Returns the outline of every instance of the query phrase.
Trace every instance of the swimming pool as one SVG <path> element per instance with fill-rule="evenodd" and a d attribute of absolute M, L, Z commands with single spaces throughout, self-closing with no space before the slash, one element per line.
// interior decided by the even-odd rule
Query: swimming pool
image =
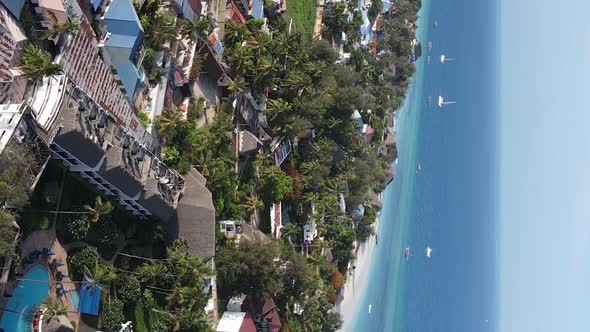
<path fill-rule="evenodd" d="M 23 280 L 19 282 L 7 304 L 6 309 L 11 311 L 5 311 L 0 319 L 0 326 L 4 331 L 17 332 L 30 332 L 31 328 L 32 314 L 35 305 L 40 305 L 43 299 L 47 297 L 49 292 L 49 274 L 47 269 L 41 265 L 35 265 L 24 275 Z"/>
<path fill-rule="evenodd" d="M 70 296 L 70 301 L 73 307 L 77 310 L 79 305 L 79 294 L 77 290 L 73 290 L 69 292 Z"/>

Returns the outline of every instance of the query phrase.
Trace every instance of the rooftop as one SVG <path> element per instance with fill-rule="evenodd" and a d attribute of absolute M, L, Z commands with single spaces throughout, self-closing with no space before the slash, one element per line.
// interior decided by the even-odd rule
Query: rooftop
<path fill-rule="evenodd" d="M 23 114 L 22 109 L 22 104 L 4 104 L 0 106 L 0 154 L 9 142 L 17 128 L 22 118 Z"/>
<path fill-rule="evenodd" d="M 102 18 L 105 29 L 108 33 L 104 37 L 102 45 L 106 50 L 108 54 L 108 59 L 112 66 L 116 68 L 117 74 L 122 82 L 129 98 L 133 100 L 137 86 L 141 78 L 141 76 L 135 64 L 136 55 L 140 48 L 144 33 L 138 17 L 131 0 L 113 0 L 105 7 L 105 12 Z"/>
<path fill-rule="evenodd" d="M 19 18 L 23 7 L 25 2 L 25 0 L 0 0 L 0 1 L 14 17 Z M 1 5 L 0 8 L 2 7 Z"/>
<path fill-rule="evenodd" d="M 163 164 L 155 154 L 154 148 L 139 141 L 117 124 L 107 111 L 100 108 L 86 97 L 74 98 L 70 90 L 65 92 L 59 114 L 54 116 L 61 120 L 55 122 L 50 132 L 59 127 L 51 148 L 70 164 L 70 169 L 79 172 L 107 196 L 117 196 L 121 205 L 144 216 L 153 215 L 161 219 L 171 239 L 184 238 L 190 242 L 191 254 L 199 256 L 206 260 L 214 255 L 215 228 L 215 212 L 210 193 L 205 185 L 206 180 L 193 168 L 184 178 Z"/>
<path fill-rule="evenodd" d="M 11 35 L 13 40 L 18 43 L 18 42 L 26 40 L 27 38 L 24 31 L 20 26 L 18 22 L 18 18 L 20 14 L 21 9 L 24 3 L 24 0 L 0 0 L 0 2 L 4 5 L 0 5 L 0 32 L 7 32 Z M 13 14 L 16 10 L 19 14 Z"/>

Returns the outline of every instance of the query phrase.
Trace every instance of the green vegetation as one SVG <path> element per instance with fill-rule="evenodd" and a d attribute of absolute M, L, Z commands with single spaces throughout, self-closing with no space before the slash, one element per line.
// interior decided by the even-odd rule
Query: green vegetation
<path fill-rule="evenodd" d="M 15 242 L 16 230 L 14 226 L 15 220 L 15 216 L 11 212 L 6 210 L 0 209 L 0 229 L 2 229 L 2 232 L 0 232 L 0 257 L 11 255 L 13 255 L 16 244 Z"/>
<path fill-rule="evenodd" d="M 67 307 L 60 299 L 56 299 L 49 297 L 47 297 L 42 301 L 41 306 L 46 309 L 43 315 L 44 324 L 48 324 L 50 321 L 58 316 L 65 315 L 67 312 Z"/>
<path fill-rule="evenodd" d="M 293 24 L 295 31 L 299 32 L 306 39 L 310 40 L 312 36 L 314 28 L 316 15 L 316 0 L 299 0 L 295 1 L 287 1 L 287 12 L 289 17 L 293 19 Z"/>
<path fill-rule="evenodd" d="M 147 127 L 151 124 L 151 120 L 148 113 L 144 111 L 142 111 L 138 113 L 138 117 L 140 122 L 142 125 L 142 126 Z"/>
<path fill-rule="evenodd" d="M 24 49 L 21 60 L 21 67 L 25 75 L 34 82 L 40 81 L 46 76 L 58 75 L 62 73 L 62 65 L 57 63 L 52 63 L 52 58 L 50 53 L 41 49 L 34 44 L 27 44 Z"/>

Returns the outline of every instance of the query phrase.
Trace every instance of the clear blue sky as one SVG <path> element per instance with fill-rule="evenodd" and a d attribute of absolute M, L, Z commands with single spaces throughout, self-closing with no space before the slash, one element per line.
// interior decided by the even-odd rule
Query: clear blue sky
<path fill-rule="evenodd" d="M 499 0 L 501 4 L 500 44 L 501 48 L 500 83 L 500 175 L 499 306 L 500 332 L 522 331 L 590 331 L 590 206 L 590 0 Z"/>

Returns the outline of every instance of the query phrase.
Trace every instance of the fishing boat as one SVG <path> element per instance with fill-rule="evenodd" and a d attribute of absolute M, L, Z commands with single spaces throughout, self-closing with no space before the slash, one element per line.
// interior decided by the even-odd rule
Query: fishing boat
<path fill-rule="evenodd" d="M 372 308 L 372 304 L 369 304 L 368 309 L 368 313 L 371 314 Z"/>
<path fill-rule="evenodd" d="M 431 256 L 432 249 L 428 246 L 427 246 L 425 251 L 427 258 L 430 258 Z"/>
<path fill-rule="evenodd" d="M 416 173 L 417 173 L 421 172 L 422 168 L 421 163 L 418 163 L 416 169 Z"/>
<path fill-rule="evenodd" d="M 444 98 L 441 96 L 439 96 L 438 99 L 438 107 L 441 108 L 445 105 L 455 104 L 457 102 L 453 101 L 444 101 Z"/>
<path fill-rule="evenodd" d="M 456 59 L 454 58 L 447 58 L 446 55 L 444 55 L 444 54 L 440 56 L 440 61 L 443 65 L 446 61 L 451 61 Z"/>
<path fill-rule="evenodd" d="M 410 247 L 406 247 L 405 250 L 405 255 L 406 259 L 409 259 L 410 251 Z"/>

